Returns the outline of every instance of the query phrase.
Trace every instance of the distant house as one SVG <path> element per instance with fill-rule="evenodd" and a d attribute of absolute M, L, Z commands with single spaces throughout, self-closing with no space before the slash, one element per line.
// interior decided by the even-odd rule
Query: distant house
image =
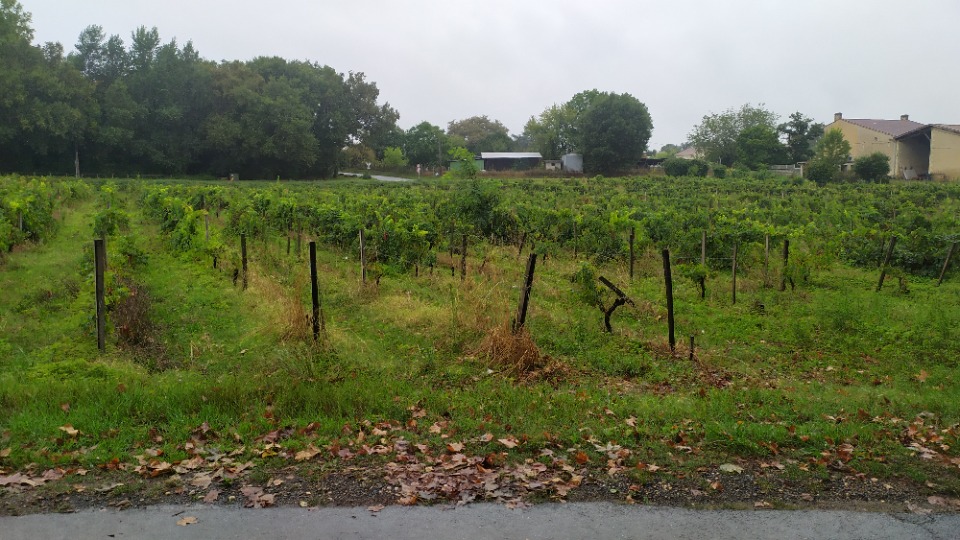
<path fill-rule="evenodd" d="M 826 130 L 839 129 L 851 147 L 851 160 L 877 152 L 887 155 L 890 161 L 891 176 L 909 179 L 921 177 L 960 178 L 960 125 L 938 124 L 924 124 L 910 120 L 908 115 L 902 115 L 899 120 L 845 119 L 841 113 L 835 113 L 834 122 L 825 127 Z"/>
<path fill-rule="evenodd" d="M 519 170 L 533 169 L 539 165 L 542 159 L 542 155 L 538 152 L 482 152 L 480 158 L 483 162 L 483 170 L 490 171 Z"/>
<path fill-rule="evenodd" d="M 674 157 L 678 158 L 691 160 L 695 159 L 699 159 L 702 157 L 701 155 L 694 146 L 690 146 L 676 153 Z"/>

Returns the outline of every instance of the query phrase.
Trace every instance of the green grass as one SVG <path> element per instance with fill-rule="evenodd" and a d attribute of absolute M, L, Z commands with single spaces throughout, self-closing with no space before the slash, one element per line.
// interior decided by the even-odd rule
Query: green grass
<path fill-rule="evenodd" d="M 559 376 L 523 382 L 503 375 L 474 354 L 487 332 L 513 317 L 523 265 L 513 247 L 487 247 L 487 275 L 476 276 L 474 259 L 466 283 L 438 266 L 433 274 L 386 276 L 379 286 L 360 284 L 358 265 L 336 250 L 321 250 L 319 262 L 327 333 L 323 344 L 313 344 L 298 306 L 308 304 L 306 262 L 286 254 L 278 242 L 252 243 L 251 287 L 245 292 L 233 284 L 228 270 L 214 270 L 207 259 L 175 253 L 153 223 L 130 206 L 133 231 L 148 259 L 130 272 L 150 295 L 151 347 L 120 346 L 113 332 L 106 353 L 97 353 L 92 319 L 91 202 L 72 207 L 53 240 L 9 255 L 0 270 L 0 449 L 12 448 L 3 465 L 103 464 L 114 458 L 129 462 L 147 448 L 160 447 L 169 460 L 186 458 L 183 445 L 204 421 L 219 434 L 224 447 L 257 447 L 256 439 L 272 430 L 316 423 L 317 443 L 336 441 L 365 422 L 395 421 L 409 438 L 440 447 L 449 442 L 426 430 L 433 422 L 448 421 L 447 435 L 470 441 L 486 433 L 526 440 L 510 457 L 521 460 L 550 445 L 587 450 L 602 465 L 592 445 L 613 442 L 633 448 L 636 461 L 667 463 L 691 449 L 680 468 L 777 456 L 807 463 L 847 441 L 855 447 L 853 465 L 873 476 L 905 476 L 921 482 L 932 474 L 899 441 L 908 421 L 927 412 L 926 423 L 942 429 L 960 423 L 960 384 L 957 373 L 960 284 L 948 282 L 938 289 L 928 280 L 912 279 L 908 295 L 890 285 L 877 294 L 874 273 L 834 264 L 787 293 L 762 286 L 762 272 L 748 269 L 739 278 L 738 303 L 731 304 L 729 274 L 718 273 L 707 280 L 707 300 L 701 300 L 693 282 L 676 279 L 677 357 L 666 353 L 665 310 L 658 252 L 642 253 L 632 282 L 621 264 L 597 268 L 637 302 L 614 313 L 612 334 L 604 333 L 601 311 L 580 301 L 569 279 L 579 265 L 569 254 L 551 258 L 538 268 L 527 325 L 538 349 L 564 368 Z M 699 365 L 686 360 L 688 335 L 695 335 Z M 472 442 L 477 454 L 503 450 L 497 443 Z M 309 440 L 296 434 L 283 445 L 301 449 Z M 68 423 L 82 433 L 72 438 L 59 429 Z M 427 410 L 424 418 L 412 418 L 413 405 Z"/>

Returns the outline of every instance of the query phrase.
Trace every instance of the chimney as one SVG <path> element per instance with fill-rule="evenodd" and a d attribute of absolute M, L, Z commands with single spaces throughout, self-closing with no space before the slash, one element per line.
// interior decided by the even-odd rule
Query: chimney
<path fill-rule="evenodd" d="M 843 119 L 842 114 L 841 112 L 838 112 L 834 114 L 834 120 L 835 122 Z"/>
<path fill-rule="evenodd" d="M 909 121 L 909 115 L 905 114 L 903 115 L 901 115 L 900 120 L 903 121 Z"/>

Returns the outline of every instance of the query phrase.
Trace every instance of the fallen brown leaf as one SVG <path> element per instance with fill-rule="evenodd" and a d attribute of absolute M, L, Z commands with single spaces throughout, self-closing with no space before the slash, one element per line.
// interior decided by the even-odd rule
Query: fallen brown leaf
<path fill-rule="evenodd" d="M 196 524 L 198 522 L 198 518 L 192 516 L 188 516 L 181 519 L 177 521 L 177 526 L 187 526 L 192 524 Z"/>
<path fill-rule="evenodd" d="M 517 439 L 510 437 L 512 438 L 504 438 L 498 439 L 498 443 L 499 442 L 508 448 L 515 448 L 518 444 Z"/>
<path fill-rule="evenodd" d="M 203 502 L 208 504 L 216 502 L 219 499 L 220 491 L 216 489 L 212 489 L 207 493 L 203 499 Z"/>

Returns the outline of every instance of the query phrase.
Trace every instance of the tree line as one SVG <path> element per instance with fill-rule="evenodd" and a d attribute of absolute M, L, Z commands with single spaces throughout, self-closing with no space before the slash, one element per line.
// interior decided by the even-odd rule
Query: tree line
<path fill-rule="evenodd" d="M 157 28 L 139 27 L 131 33 L 129 43 L 118 35 L 107 36 L 99 25 L 88 26 L 80 35 L 74 51 L 67 54 L 58 42 L 34 46 L 30 16 L 16 0 L 0 0 L 0 115 L 7 120 L 0 125 L 0 169 L 7 171 L 94 175 L 210 175 L 222 177 L 236 171 L 248 177 L 321 177 L 336 174 L 342 148 L 355 142 L 382 148 L 381 140 L 394 129 L 399 115 L 389 104 L 378 104 L 379 89 L 361 73 L 340 73 L 327 65 L 272 57 L 218 63 L 203 59 L 190 41 L 181 46 L 175 39 L 163 43 Z"/>

